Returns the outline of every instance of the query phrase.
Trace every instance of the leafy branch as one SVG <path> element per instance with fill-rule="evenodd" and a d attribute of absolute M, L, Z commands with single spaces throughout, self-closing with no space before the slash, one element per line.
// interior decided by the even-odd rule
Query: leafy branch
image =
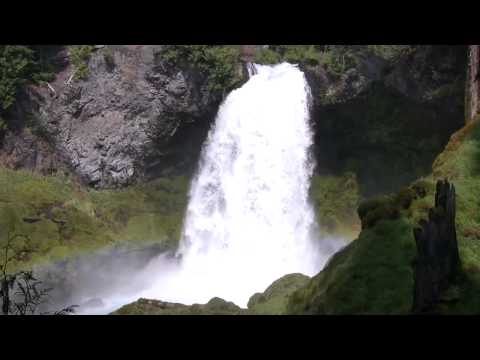
<path fill-rule="evenodd" d="M 27 235 L 15 234 L 9 231 L 7 238 L 7 242 L 4 251 L 3 263 L 1 267 L 0 292 L 0 297 L 3 301 L 2 306 L 2 311 L 3 315 L 33 315 L 38 313 L 39 306 L 47 302 L 49 298 L 49 292 L 53 289 L 49 288 L 42 288 L 42 282 L 33 275 L 33 271 L 21 271 L 11 274 L 8 271 L 8 266 L 11 261 L 15 259 L 15 254 L 11 255 L 12 243 L 19 238 L 29 239 Z M 72 305 L 52 313 L 55 315 L 64 315 L 73 314 L 77 305 Z M 53 314 L 48 312 L 41 313 L 41 315 L 48 315 Z"/>

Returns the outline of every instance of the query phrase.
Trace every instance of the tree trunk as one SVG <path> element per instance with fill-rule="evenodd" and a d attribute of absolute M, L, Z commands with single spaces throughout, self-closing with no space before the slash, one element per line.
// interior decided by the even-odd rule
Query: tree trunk
<path fill-rule="evenodd" d="M 467 108 L 467 122 L 472 121 L 480 112 L 480 97 L 479 99 L 480 93 L 480 45 L 469 45 L 469 64 L 468 69 L 467 92 L 468 90 L 467 96 L 469 100 Z"/>
<path fill-rule="evenodd" d="M 460 263 L 455 224 L 456 209 L 455 198 L 455 187 L 446 180 L 437 182 L 435 198 L 435 207 L 430 209 L 428 221 L 423 220 L 418 228 L 414 229 L 414 234 L 417 250 L 417 255 L 414 273 L 414 290 L 413 313 L 428 313 L 434 311 L 437 304 L 442 301 L 442 295 L 448 289 L 458 272 Z"/>

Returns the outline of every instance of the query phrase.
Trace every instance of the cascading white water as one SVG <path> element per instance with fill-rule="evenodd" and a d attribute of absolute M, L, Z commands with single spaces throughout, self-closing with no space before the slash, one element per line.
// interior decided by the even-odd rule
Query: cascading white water
<path fill-rule="evenodd" d="M 205 303 L 216 295 L 245 308 L 250 295 L 262 291 L 277 279 L 286 274 L 299 272 L 312 276 L 323 267 L 328 254 L 323 254 L 315 237 L 315 220 L 313 208 L 308 201 L 308 190 L 314 165 L 309 152 L 313 139 L 309 121 L 309 88 L 303 73 L 294 65 L 285 63 L 275 66 L 256 65 L 256 72 L 245 85 L 229 94 L 220 108 L 214 125 L 203 148 L 198 173 L 192 183 L 189 201 L 179 253 L 181 260 L 179 265 L 163 266 L 156 285 L 143 296 L 184 303 Z"/>

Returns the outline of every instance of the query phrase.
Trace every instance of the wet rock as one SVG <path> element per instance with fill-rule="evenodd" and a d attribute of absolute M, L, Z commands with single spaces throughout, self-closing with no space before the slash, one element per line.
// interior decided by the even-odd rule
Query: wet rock
<path fill-rule="evenodd" d="M 0 164 L 11 169 L 23 169 L 33 171 L 45 175 L 51 175 L 63 171 L 67 171 L 68 167 L 68 162 L 64 154 L 58 153 L 53 150 L 51 145 L 46 140 L 24 129 L 22 130 L 8 133 L 3 140 L 2 149 L 0 152 Z"/>

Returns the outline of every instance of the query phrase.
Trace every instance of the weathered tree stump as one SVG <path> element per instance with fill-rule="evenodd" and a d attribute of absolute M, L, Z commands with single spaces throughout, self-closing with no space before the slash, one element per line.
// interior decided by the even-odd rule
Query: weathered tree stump
<path fill-rule="evenodd" d="M 468 116 L 467 121 L 472 121 L 480 111 L 480 45 L 469 45 L 469 63 L 468 68 L 467 91 L 467 99 L 469 99 L 467 108 L 467 112 Z"/>
<path fill-rule="evenodd" d="M 422 220 L 419 228 L 414 229 L 414 234 L 417 250 L 417 257 L 415 263 L 413 313 L 430 313 L 434 311 L 435 305 L 441 302 L 442 293 L 448 288 L 458 272 L 460 263 L 456 233 L 455 222 L 456 210 L 455 187 L 446 180 L 436 182 L 435 207 L 429 210 L 428 221 Z"/>

